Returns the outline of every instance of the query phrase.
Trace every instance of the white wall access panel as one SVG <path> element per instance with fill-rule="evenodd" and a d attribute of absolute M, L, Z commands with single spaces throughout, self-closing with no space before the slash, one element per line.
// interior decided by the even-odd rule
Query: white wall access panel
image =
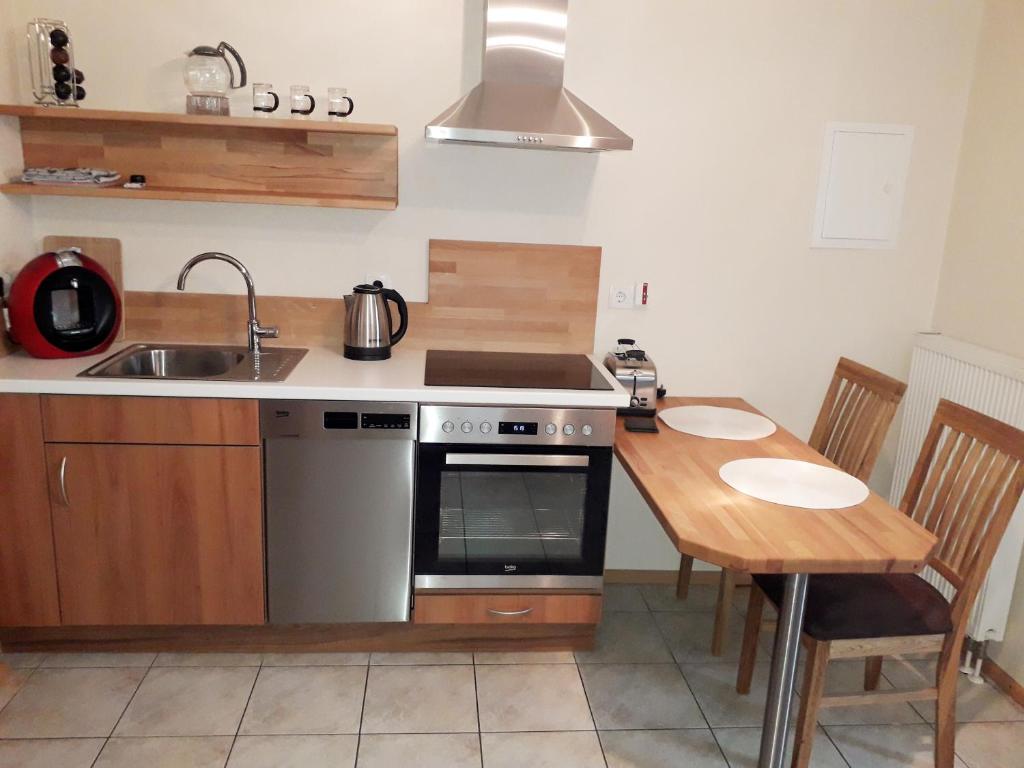
<path fill-rule="evenodd" d="M 812 243 L 812 247 L 831 248 L 882 249 L 895 247 L 898 238 L 905 186 L 910 163 L 913 134 L 912 126 L 850 123 L 830 123 L 826 126 L 824 149 Z"/>

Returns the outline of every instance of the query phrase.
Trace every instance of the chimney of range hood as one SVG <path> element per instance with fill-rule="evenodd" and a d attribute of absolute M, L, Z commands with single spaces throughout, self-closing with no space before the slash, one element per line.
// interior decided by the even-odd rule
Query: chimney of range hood
<path fill-rule="evenodd" d="M 427 125 L 425 131 L 426 139 L 437 141 L 523 148 L 592 151 L 632 149 L 633 140 L 563 86 L 568 0 L 485 0 L 485 33 L 482 82 Z"/>

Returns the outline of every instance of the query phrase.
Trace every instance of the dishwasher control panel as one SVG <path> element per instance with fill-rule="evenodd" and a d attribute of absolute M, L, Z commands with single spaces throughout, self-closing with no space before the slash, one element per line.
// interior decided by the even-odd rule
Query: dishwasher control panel
<path fill-rule="evenodd" d="M 351 439 L 359 438 L 413 440 L 417 439 L 417 405 L 413 403 L 309 401 L 263 401 L 260 408 L 262 437 L 267 438 Z"/>
<path fill-rule="evenodd" d="M 409 414 L 362 413 L 360 425 L 362 429 L 392 429 L 409 430 L 411 427 L 411 415 Z"/>

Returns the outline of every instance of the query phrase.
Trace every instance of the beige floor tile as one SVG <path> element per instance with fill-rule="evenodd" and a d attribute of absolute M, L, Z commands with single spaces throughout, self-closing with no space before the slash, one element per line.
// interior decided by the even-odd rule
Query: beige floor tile
<path fill-rule="evenodd" d="M 382 734 L 362 736 L 360 742 L 358 768 L 398 768 L 402 766 L 414 766 L 418 768 L 478 768 L 481 764 L 480 741 L 478 734 Z"/>
<path fill-rule="evenodd" d="M 36 670 L 0 714 L 0 738 L 35 738 L 102 737 L 108 736 L 146 673 L 144 668 L 115 668 L 111 669 L 70 669 Z"/>
<path fill-rule="evenodd" d="M 515 733 L 484 733 L 481 738 L 483 749 L 483 768 L 584 768 L 606 768 L 599 740 L 596 731 L 578 731 L 574 732 Z"/>
<path fill-rule="evenodd" d="M 13 668 L 8 672 L 0 677 L 0 710 L 4 707 L 26 683 L 33 671 L 31 668 Z"/>
<path fill-rule="evenodd" d="M 625 584 L 605 584 L 603 590 L 603 610 L 614 612 L 645 612 L 649 610 L 647 604 L 644 599 L 639 585 Z"/>
<path fill-rule="evenodd" d="M 594 725 L 577 668 L 571 665 L 498 665 L 476 667 L 476 678 L 481 730 L 487 732 L 593 730 Z"/>
<path fill-rule="evenodd" d="M 723 728 L 715 729 L 715 736 L 728 761 L 731 768 L 757 768 L 759 755 L 762 729 L 758 727 L 750 728 Z M 811 768 L 847 768 L 847 765 L 823 729 L 819 725 L 811 755 Z M 783 763 L 786 767 L 791 764 L 793 739 L 792 731 L 788 742 L 786 756 Z"/>
<path fill-rule="evenodd" d="M 506 664 L 575 664 L 575 659 L 572 651 L 524 651 L 522 652 L 482 652 L 474 654 L 475 663 L 481 665 Z"/>
<path fill-rule="evenodd" d="M 892 704 L 873 704 L 861 706 L 824 708 L 819 711 L 818 720 L 822 725 L 914 724 L 922 722 L 921 717 L 909 703 L 894 703 Z M 854 693 L 863 693 L 864 661 L 836 661 L 829 664 L 826 679 L 826 694 Z M 889 690 L 894 687 L 888 680 L 882 679 L 879 685 L 879 690 Z M 802 676 L 797 683 L 799 691 L 802 684 Z"/>
<path fill-rule="evenodd" d="M 371 653 L 369 664 L 376 666 L 386 666 L 409 665 L 417 666 L 432 665 L 464 665 L 473 663 L 473 653 L 459 652 L 406 652 L 404 653 Z"/>
<path fill-rule="evenodd" d="M 105 742 L 103 738 L 91 739 L 76 739 L 15 740 L 0 741 L 0 768 L 90 768 Z"/>
<path fill-rule="evenodd" d="M 262 654 L 244 653 L 159 653 L 153 663 L 153 667 L 244 667 L 261 666 Z"/>
<path fill-rule="evenodd" d="M 651 613 L 620 613 L 606 612 L 597 630 L 594 649 L 590 651 L 577 651 L 575 655 L 579 663 L 647 663 L 672 662 L 672 657 Z"/>
<path fill-rule="evenodd" d="M 6 652 L 0 654 L 0 662 L 14 669 L 31 669 L 39 666 L 48 654 L 44 653 Z"/>
<path fill-rule="evenodd" d="M 232 749 L 227 768 L 354 768 L 359 737 L 352 735 L 306 736 L 290 735 L 273 736 L 239 736 Z"/>
<path fill-rule="evenodd" d="M 860 726 L 829 726 L 825 729 L 851 768 L 934 768 L 934 734 L 930 725 L 922 723 L 918 725 Z M 967 768 L 963 761 L 956 757 L 954 768 Z M 1003 768 L 999 766 L 979 766 L 979 768 Z"/>
<path fill-rule="evenodd" d="M 369 653 L 327 653 L 273 653 L 263 654 L 262 666 L 275 667 L 316 666 L 352 666 L 367 665 L 369 658 Z"/>
<path fill-rule="evenodd" d="M 656 612 L 712 612 L 716 609 L 718 590 L 717 586 L 705 585 L 692 585 L 686 599 L 682 600 L 676 597 L 676 589 L 674 585 L 642 585 L 641 590 L 642 596 L 650 610 Z"/>
<path fill-rule="evenodd" d="M 956 743 L 956 752 L 970 768 L 1007 768 L 1024 763 L 1024 723 L 972 723 L 959 726 L 957 730 Z"/>
<path fill-rule="evenodd" d="M 733 615 L 727 629 L 726 643 L 721 656 L 712 656 L 711 647 L 715 618 L 713 613 L 663 613 L 654 614 L 655 621 L 671 651 L 675 660 L 679 663 L 738 661 L 743 637 L 743 623 L 741 619 Z"/>
<path fill-rule="evenodd" d="M 1013 722 L 1024 721 L 1024 710 L 1004 694 L 987 682 L 980 684 L 973 683 L 964 675 L 959 675 L 957 689 L 957 722 Z M 895 660 L 887 659 L 883 668 L 883 675 L 897 688 L 924 687 L 934 685 L 934 662 L 929 660 Z M 935 704 L 931 702 L 916 702 L 912 705 L 928 722 L 935 723 Z"/>
<path fill-rule="evenodd" d="M 437 665 L 433 666 L 370 666 L 362 725 L 362 733 L 439 733 L 474 732 L 478 730 L 474 676 L 474 667 L 462 665 Z"/>
<path fill-rule="evenodd" d="M 247 707 L 240 732 L 249 735 L 319 734 L 358 734 L 367 671 L 365 667 L 338 666 L 332 667 L 265 667 L 261 669 Z"/>
<path fill-rule="evenodd" d="M 95 764 L 95 768 L 176 768 L 223 768 L 231 747 L 233 736 L 209 736 L 205 737 L 159 737 L 137 738 L 113 738 L 108 741 Z"/>
<path fill-rule="evenodd" d="M 208 668 L 151 668 L 114 732 L 116 736 L 202 736 L 235 735 L 257 674 L 258 668 Z"/>
<path fill-rule="evenodd" d="M 156 657 L 156 653 L 54 653 L 47 656 L 41 663 L 40 668 L 91 668 L 138 667 L 149 667 Z"/>
<path fill-rule="evenodd" d="M 694 698 L 677 667 L 672 664 L 634 665 L 580 665 L 587 697 L 598 730 L 680 728 L 705 728 L 707 725 Z"/>
<path fill-rule="evenodd" d="M 729 768 L 710 730 L 706 729 L 686 730 L 599 731 L 599 735 L 609 768 L 660 768 L 664 766 L 685 766 L 689 768 Z"/>
<path fill-rule="evenodd" d="M 710 725 L 714 728 L 740 726 L 761 726 L 763 722 L 767 685 L 770 672 L 770 663 L 760 663 L 756 665 L 750 695 L 739 695 L 735 688 L 737 668 L 735 663 L 719 663 L 715 664 L 695 664 L 679 665 L 684 677 Z M 796 711 L 796 696 L 794 696 L 793 711 Z"/>

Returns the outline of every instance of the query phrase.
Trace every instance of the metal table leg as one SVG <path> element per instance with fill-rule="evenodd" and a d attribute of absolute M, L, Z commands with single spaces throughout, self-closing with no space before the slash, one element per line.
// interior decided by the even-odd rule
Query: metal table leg
<path fill-rule="evenodd" d="M 807 594 L 808 574 L 789 574 L 787 578 L 777 627 L 758 765 L 759 768 L 782 768 L 784 759 L 789 728 L 790 710 L 794 689 L 796 669 Z"/>

